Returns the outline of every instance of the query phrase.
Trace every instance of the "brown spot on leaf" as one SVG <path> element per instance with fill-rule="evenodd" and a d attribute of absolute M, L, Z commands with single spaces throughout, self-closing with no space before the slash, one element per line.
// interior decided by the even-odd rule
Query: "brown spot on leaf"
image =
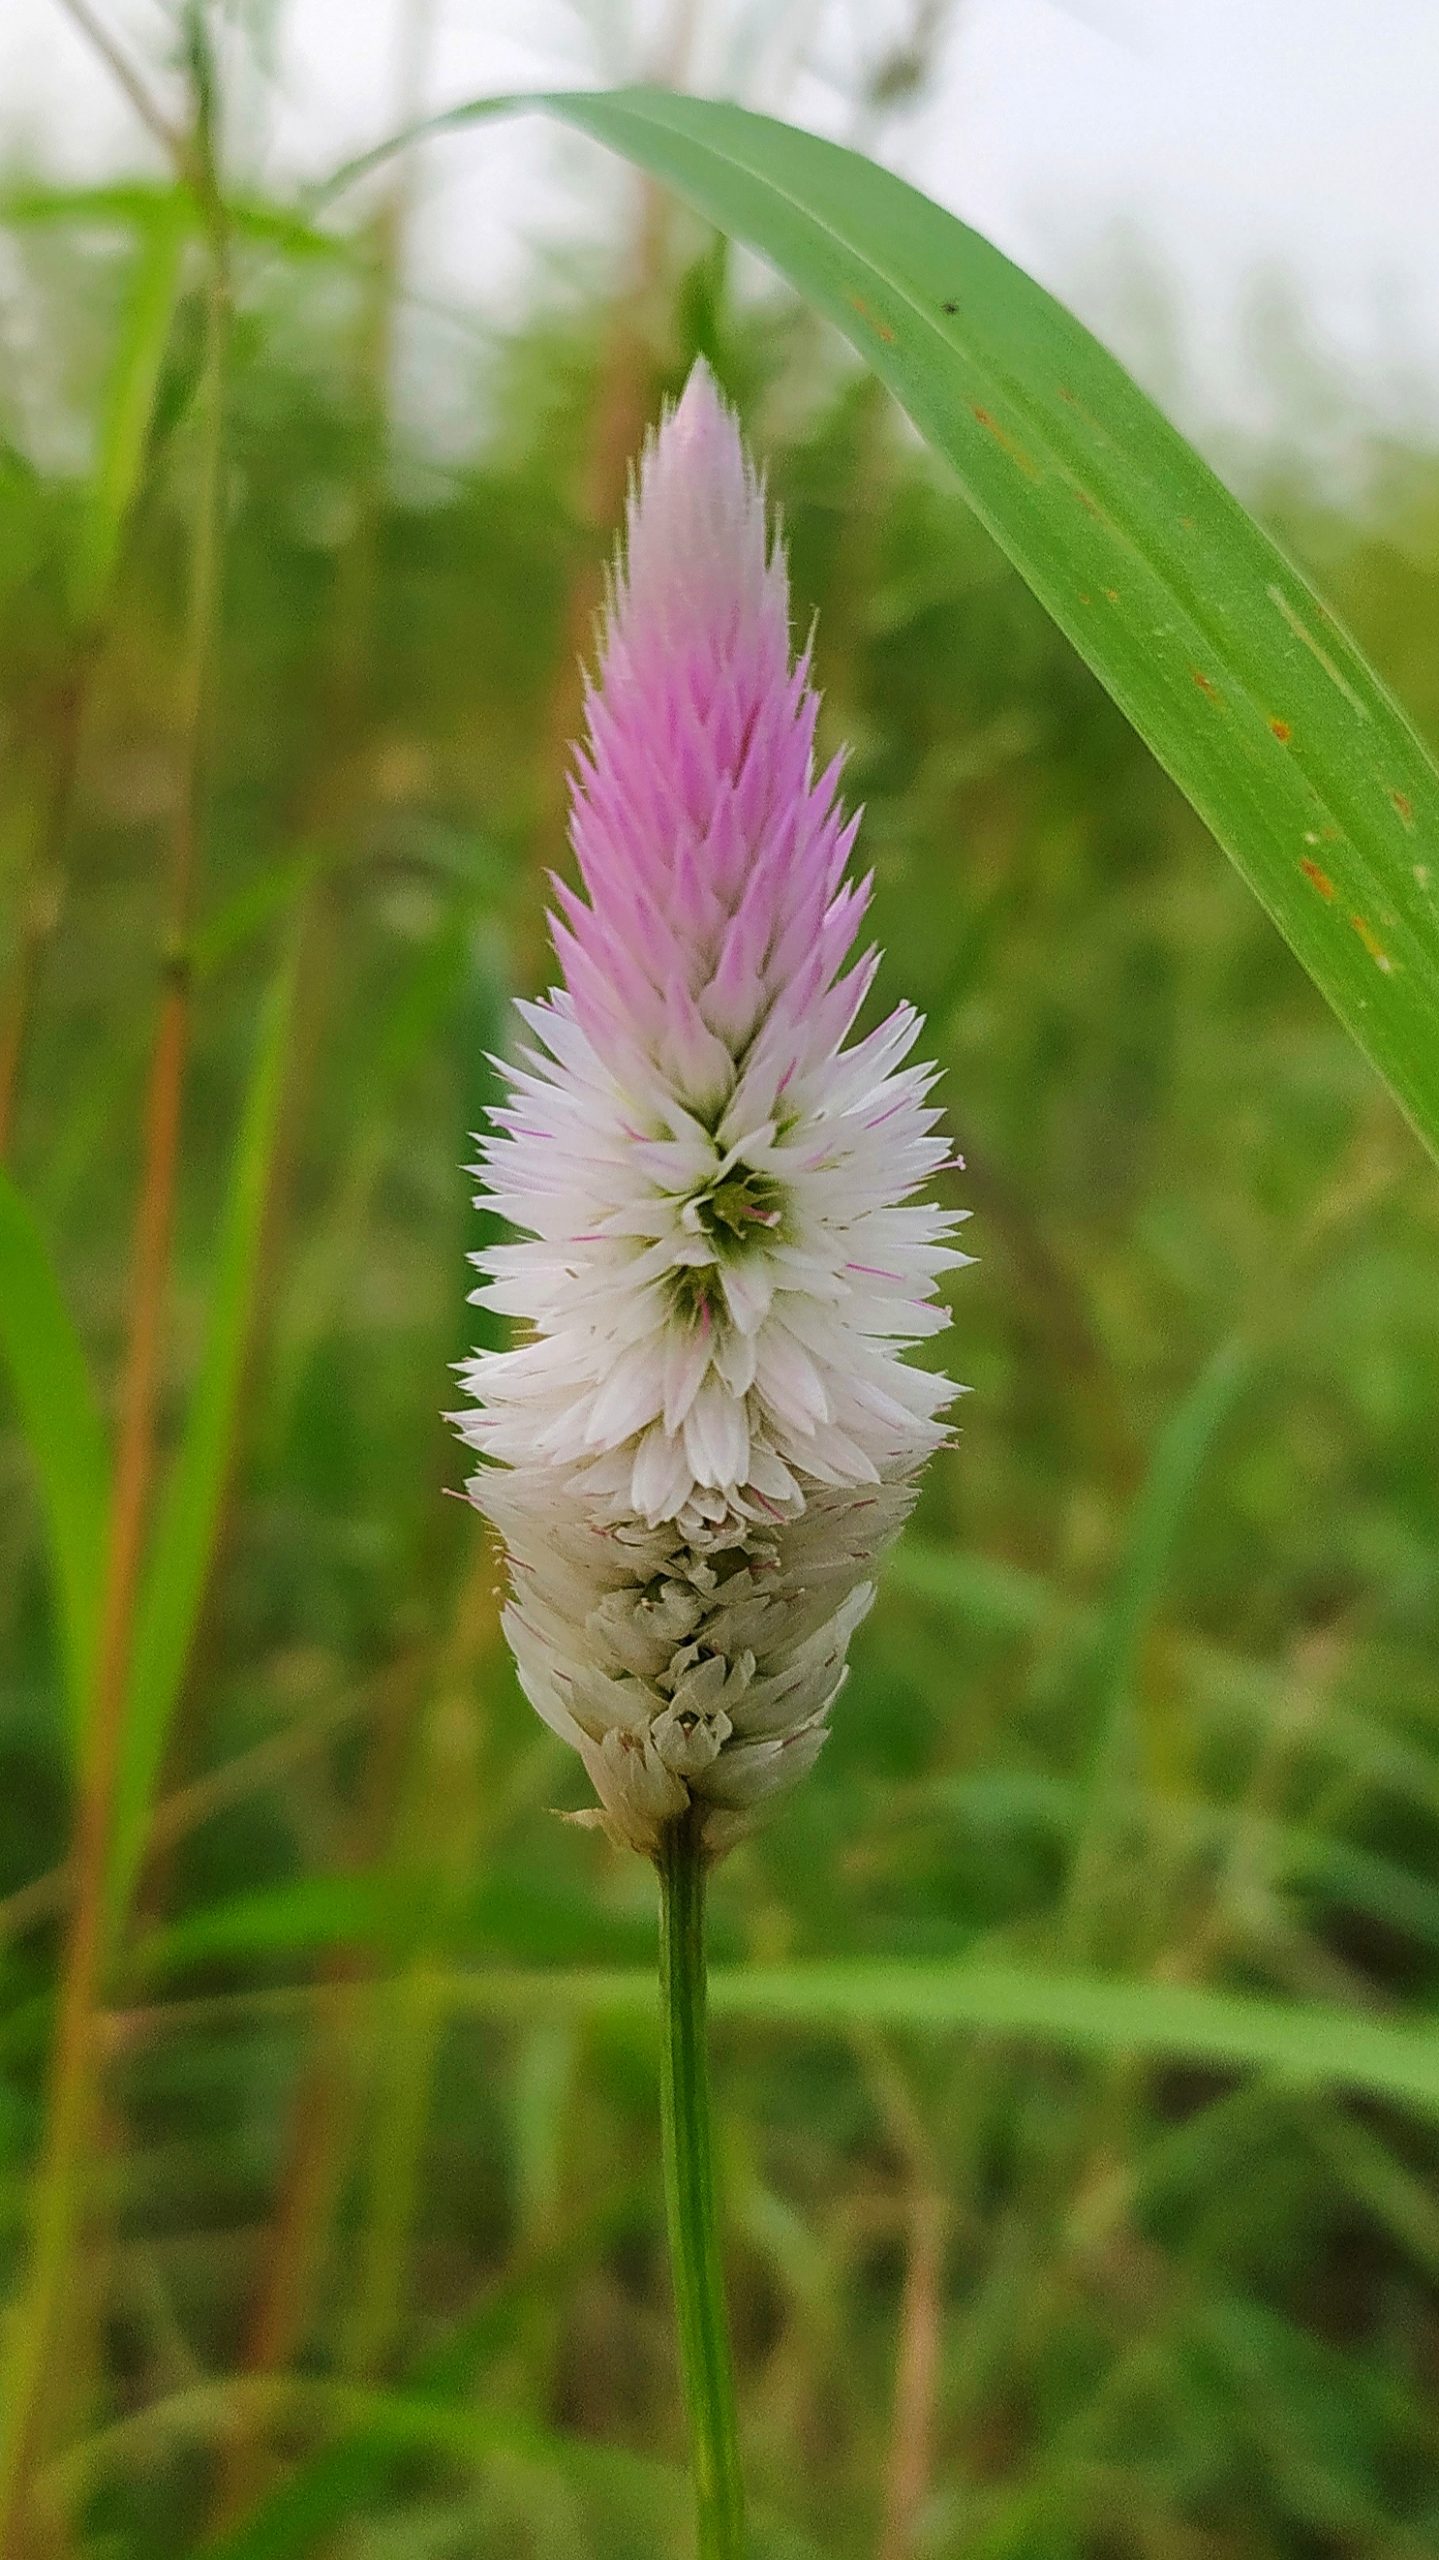
<path fill-rule="evenodd" d="M 1189 671 L 1193 683 L 1208 698 L 1215 701 L 1222 699 L 1215 684 L 1199 669 L 1191 667 Z"/>
<path fill-rule="evenodd" d="M 1272 733 L 1281 744 L 1288 744 L 1292 736 L 1292 730 L 1289 723 L 1277 717 L 1272 717 L 1269 722 Z"/>
<path fill-rule="evenodd" d="M 1108 587 L 1103 590 L 1106 600 L 1113 604 L 1117 604 L 1119 600 L 1118 590 Z"/>
<path fill-rule="evenodd" d="M 984 407 L 974 404 L 971 411 L 979 424 L 1028 478 L 1037 479 L 1039 475 L 1033 460 Z"/>
<path fill-rule="evenodd" d="M 1397 787 L 1392 787 L 1390 794 L 1391 800 L 1404 825 L 1408 828 L 1413 828 L 1414 816 L 1412 799 Z"/>
<path fill-rule="evenodd" d="M 1351 925 L 1369 955 L 1380 969 L 1387 973 L 1392 970 L 1393 963 L 1378 940 L 1367 920 L 1356 914 L 1350 917 Z"/>
<path fill-rule="evenodd" d="M 1301 860 L 1300 867 L 1304 875 L 1318 891 L 1325 901 L 1331 901 L 1335 894 L 1334 884 L 1320 866 L 1311 859 L 1306 858 Z"/>
<path fill-rule="evenodd" d="M 894 333 L 875 313 L 864 299 L 857 295 L 850 295 L 848 299 L 852 308 L 873 330 L 884 344 L 894 344 Z"/>

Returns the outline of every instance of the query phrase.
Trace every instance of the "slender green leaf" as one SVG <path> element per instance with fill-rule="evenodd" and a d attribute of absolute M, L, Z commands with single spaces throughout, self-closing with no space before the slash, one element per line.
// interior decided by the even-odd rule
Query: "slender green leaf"
<path fill-rule="evenodd" d="M 330 849 L 308 846 L 264 865 L 242 888 L 231 893 L 196 929 L 191 947 L 197 979 L 203 981 L 213 976 L 235 953 L 244 950 L 258 932 L 294 908 L 296 902 L 329 873 L 354 860 L 353 849 L 348 843 Z"/>
<path fill-rule="evenodd" d="M 21 227 L 68 223 L 141 232 L 169 228 L 178 222 L 193 237 L 201 228 L 201 212 L 189 190 L 168 182 L 135 179 L 72 185 L 27 181 L 0 188 L 0 224 Z M 318 228 L 293 208 L 243 194 L 227 197 L 224 211 L 230 228 L 240 238 L 293 256 L 334 262 L 354 255 L 349 246 Z"/>
<path fill-rule="evenodd" d="M 1121 1832 L 1147 1831 L 1211 1861 L 1225 1855 L 1240 1819 L 1276 1890 L 1300 1890 L 1333 1907 L 1360 1912 L 1428 1947 L 1439 1947 L 1439 1890 L 1397 1862 L 1319 1829 L 1253 1819 L 1231 1804 L 1126 1788 L 1109 1807 Z M 254 1889 L 171 1921 L 136 1953 L 142 1975 L 173 1975 L 196 1963 L 254 1953 L 292 1955 L 330 1946 L 361 1946 L 396 1958 L 414 1947 L 415 1912 L 374 1879 L 321 1878 Z M 985 1617 L 1002 1632 L 1055 1625 L 1071 1647 L 1084 1640 L 1093 1659 L 1102 1649 L 1098 1615 L 1075 1612 L 1053 1586 L 995 1563 L 910 1543 L 902 1547 L 891 1570 L 906 1589 L 957 1608 L 969 1621 Z M 958 1823 L 978 1832 L 1038 1835 L 1070 1846 L 1082 1824 L 1083 1789 L 1046 1771 L 980 1770 L 929 1787 L 898 1815 L 905 1826 Z M 595 1953 L 596 1921 L 581 1898 L 562 1898 L 533 1882 L 525 1893 L 504 1877 L 478 1890 L 465 1902 L 461 1943 L 508 1959 L 565 1962 L 571 1954 Z M 1285 1681 L 1261 1664 L 1222 1664 L 1223 1694 L 1237 1684 L 1246 1715 L 1266 1722 L 1285 1708 Z M 1406 1795 L 1407 1757 L 1396 1770 L 1371 1766 L 1347 1724 L 1322 1756 L 1342 1759 L 1358 1774 L 1385 1779 Z M 1212 1657 L 1202 1651 L 1178 1658 L 1202 1704 Z M 627 1951 L 612 1920 L 603 1931 L 616 1958 Z"/>
<path fill-rule="evenodd" d="M 1376 2221 L 1423 2272 L 1431 2284 L 1439 2283 L 1439 2207 L 1423 2169 L 1410 2166 L 1401 2156 L 1401 2148 L 1355 2114 L 1336 2107 L 1306 2106 L 1302 2121 L 1303 2140 L 1345 2193 Z"/>
<path fill-rule="evenodd" d="M 188 229 L 177 197 L 169 196 L 169 213 L 146 225 L 139 235 L 134 271 L 108 388 L 97 455 L 80 521 L 71 572 L 72 605 L 82 626 L 93 618 L 106 595 L 137 493 L 149 444 L 161 373 L 180 287 Z"/>
<path fill-rule="evenodd" d="M 1207 1802 L 1197 1797 L 1134 1789 L 1118 1794 L 1112 1807 L 1119 1837 L 1152 1837 L 1181 1846 L 1213 1865 L 1227 1856 L 1241 1838 L 1275 1890 L 1299 1889 L 1324 1904 L 1362 1914 L 1439 1952 L 1439 1887 L 1396 1861 L 1316 1829 L 1258 1818 L 1241 1805 Z M 910 1809 L 913 1825 L 955 1824 L 980 1835 L 1016 1834 L 1070 1845 L 1081 1822 L 1084 1797 L 1075 1785 L 1041 1771 L 983 1771 L 928 1787 Z"/>
<path fill-rule="evenodd" d="M 1134 1681 L 1143 1636 L 1155 1608 L 1185 1513 L 1210 1450 L 1252 1369 L 1249 1347 L 1235 1339 L 1209 1361 L 1160 1434 L 1129 1520 L 1119 1568 L 1099 1623 L 1087 1677 L 1089 1742 L 1081 1783 L 1081 1809 L 1067 1884 L 1063 1942 L 1067 1956 L 1081 1958 L 1087 1950 L 1086 1925 L 1119 1842 L 1115 1821 L 1118 1800 L 1135 1775 Z"/>
<path fill-rule="evenodd" d="M 143 1069 L 151 1034 L 147 1021 L 137 1018 L 120 1026 L 106 1061 L 106 1071 L 81 1087 L 53 1137 L 46 1162 L 37 1175 L 48 1214 L 60 1222 L 88 1180 Z M 324 874 L 354 860 L 353 848 L 346 844 L 331 851 L 302 851 L 265 866 L 245 887 L 232 893 L 196 928 L 190 945 L 195 986 L 206 985 L 277 920 L 287 915 Z"/>
<path fill-rule="evenodd" d="M 515 2264 L 470 2315 L 427 2351 L 403 2385 L 409 2401 L 441 2406 L 472 2400 L 474 2379 L 511 2340 L 523 2317 L 539 2302 L 556 2298 L 614 2240 L 644 2229 L 654 2207 L 647 2198 L 630 2192 L 589 2212 L 579 2226 Z M 248 2515 L 204 2544 L 206 2560 L 284 2560 L 316 2550 L 344 2519 L 382 2496 L 403 2468 L 392 2428 L 383 2418 L 352 2425 L 261 2499 Z"/>
<path fill-rule="evenodd" d="M 715 2018 L 827 2036 L 867 2025 L 926 2034 L 978 2033 L 1037 2041 L 1081 2054 L 1134 2055 L 1228 2072 L 1259 2072 L 1290 2086 L 1348 2091 L 1395 2102 L 1429 2119 L 1439 2114 L 1439 2020 L 1401 2021 L 1331 2006 L 1219 1991 L 1195 1985 L 988 1961 L 920 1962 L 856 1959 L 712 1970 L 708 1995 Z M 423 1976 L 453 2014 L 500 2022 L 582 2018 L 647 2021 L 658 2017 L 652 1968 L 556 1970 L 502 1965 Z"/>
<path fill-rule="evenodd" d="M 122 1907 L 143 1843 L 149 1808 L 203 1604 L 239 1422 L 244 1373 L 260 1264 L 265 1209 L 279 1121 L 285 1054 L 295 986 L 297 941 L 272 984 L 231 1169 L 229 1191 L 218 1235 L 208 1335 L 182 1439 L 160 1506 L 147 1562 L 129 1679 L 126 1730 L 112 1851 L 112 1889 Z"/>
<path fill-rule="evenodd" d="M 521 1862 L 516 1870 L 481 1874 L 466 1892 L 439 1892 L 414 1869 L 364 1874 L 323 1874 L 285 1879 L 198 1905 L 147 1934 L 131 1952 L 130 1964 L 141 1981 L 168 1979 L 213 1962 L 306 1955 L 342 1946 L 423 1969 L 452 1954 L 459 1960 L 495 1959 L 512 1964 L 565 1964 L 575 1959 L 620 1962 L 653 1954 L 653 1923 L 641 1914 L 599 1914 L 580 1888 L 561 1888 Z M 436 1929 L 443 1928 L 445 1954 L 437 1946 Z"/>
<path fill-rule="evenodd" d="M 404 1953 L 410 1926 L 400 1883 L 385 1876 L 339 1872 L 304 1875 L 234 1896 L 187 1913 L 142 1942 L 132 1958 L 136 1974 L 167 1973 L 218 1961 L 266 1961 L 278 1955 L 296 1956 L 345 1946 Z"/>
<path fill-rule="evenodd" d="M 370 1027 L 363 1115 L 359 1115 L 329 1216 L 309 1242 L 300 1260 L 293 1296 L 297 1314 L 278 1350 L 269 1425 L 277 1447 L 289 1430 L 309 1367 L 325 1337 L 362 1251 L 365 1220 L 394 1142 L 394 1106 L 406 1079 L 447 1015 L 453 1012 L 466 980 L 472 927 L 463 910 L 447 913 L 434 933 L 418 949 L 403 973 L 393 999 Z"/>
<path fill-rule="evenodd" d="M 847 335 L 957 474 L 976 512 L 1208 824 L 1434 1151 L 1439 1152 L 1439 773 L 1366 661 L 1287 560 L 1091 334 L 979 234 L 861 154 L 739 108 L 646 89 L 477 101 L 429 121 L 341 173 L 337 186 L 412 139 L 521 107 L 544 109 L 672 185 L 717 226 L 756 250 Z"/>
<path fill-rule="evenodd" d="M 1252 2441 L 1268 2463 L 1286 2475 L 1297 2511 L 1353 2543 L 1381 2534 L 1388 2552 L 1406 2550 L 1385 2532 L 1391 2508 L 1384 2487 L 1386 2473 L 1402 2451 L 1422 2461 L 1429 2475 L 1439 2454 L 1439 2434 L 1428 2398 L 1397 2374 L 1369 2364 L 1328 2341 L 1308 2334 L 1267 2304 L 1220 2294 L 1193 2307 L 1189 2333 L 1225 2373 L 1235 2433 Z M 1416 2560 L 1432 2546 L 1417 2534 L 1406 2546 Z"/>
<path fill-rule="evenodd" d="M 1170 1663 L 1199 1712 L 1218 1723 L 1244 1729 L 1277 1721 L 1301 1723 L 1301 1756 L 1333 1762 L 1367 1785 L 1439 1815 L 1439 1776 L 1431 1753 L 1392 1730 L 1373 1713 L 1326 1695 L 1318 1712 L 1317 1683 L 1280 1666 L 1225 1651 L 1201 1638 L 1183 1637 L 1175 1643 Z M 1030 1637 L 1061 1653 L 1093 1652 L 1099 1641 L 1099 1613 L 1056 1584 L 1003 1560 L 951 1551 L 919 1540 L 905 1539 L 885 1566 L 884 1585 L 944 1614 L 957 1627 L 993 1639 Z M 1366 1659 L 1359 1667 L 1383 1695 L 1382 1660 L 1371 1676 Z"/>
<path fill-rule="evenodd" d="M 1221 1346 L 1175 1409 L 1159 1436 L 1127 1529 L 1122 1558 L 1109 1603 L 1101 1612 L 1091 1672 L 1103 1720 L 1132 1683 L 1138 1653 L 1205 1461 L 1252 1372 L 1252 1352 L 1236 1339 Z"/>
<path fill-rule="evenodd" d="M 16 228 L 59 226 L 73 224 L 126 231 L 144 231 L 155 227 L 168 228 L 178 215 L 190 229 L 196 220 L 190 196 L 169 181 L 132 179 L 86 184 L 68 184 L 27 178 L 0 186 L 0 223 Z"/>
<path fill-rule="evenodd" d="M 544 2427 L 504 2408 L 453 2405 L 428 2394 L 358 2386 L 308 2374 L 286 2373 L 196 2381 L 127 2415 L 69 2448 L 54 2466 L 47 2484 L 68 2502 L 90 2496 L 113 2468 L 167 2459 L 176 2443 L 220 2441 L 244 2413 L 320 2426 L 364 2428 L 367 2438 L 392 2457 L 430 2455 L 457 2464 L 482 2466 L 499 2457 L 561 2472 L 590 2494 L 616 2494 L 643 2501 L 649 2524 L 663 2520 L 683 2486 L 681 2476 L 669 2465 L 579 2434 Z M 244 2541 L 227 2536 L 206 2551 L 246 2549 Z"/>
<path fill-rule="evenodd" d="M 316 842 L 266 865 L 240 889 L 225 898 L 196 928 L 190 945 L 196 986 L 212 979 L 277 920 L 289 913 L 317 882 L 359 866 L 362 860 L 349 836 L 333 844 Z M 63 1121 L 40 1177 L 48 1213 L 62 1218 L 107 1142 L 116 1113 L 122 1108 L 131 1078 L 140 1074 L 149 1035 L 143 1023 L 127 1027 L 113 1047 L 108 1072 L 81 1091 L 68 1118 Z"/>
<path fill-rule="evenodd" d="M 109 1451 L 84 1356 L 38 1225 L 11 1180 L 0 1170 L 0 1352 L 8 1368 L 39 1489 L 53 1565 L 60 1644 L 74 1740 L 78 1741 L 93 1674 L 103 1579 L 109 1480 Z"/>
<path fill-rule="evenodd" d="M 710 1978 L 710 2006 L 717 2017 L 823 2033 L 868 2024 L 933 2033 L 975 2031 L 1039 2039 L 1076 2052 L 1143 2055 L 1230 2070 L 1259 2070 L 1291 2082 L 1348 2089 L 1393 2099 L 1428 2116 L 1439 2112 L 1439 2025 L 1401 2023 L 1335 2008 L 1220 1992 L 1197 1986 L 980 1962 L 947 1964 L 860 1960 L 716 1970 Z M 447 1977 L 456 2011 L 485 2017 L 652 2016 L 656 1989 L 649 1972 L 495 1972 Z"/>
<path fill-rule="evenodd" d="M 1049 1634 L 1069 1646 L 1093 1631 L 1093 1614 L 1060 1587 L 1006 1559 L 944 1547 L 907 1535 L 891 1555 L 884 1568 L 883 1590 L 902 1592 L 939 1609 L 983 1637 L 1000 1640 Z"/>

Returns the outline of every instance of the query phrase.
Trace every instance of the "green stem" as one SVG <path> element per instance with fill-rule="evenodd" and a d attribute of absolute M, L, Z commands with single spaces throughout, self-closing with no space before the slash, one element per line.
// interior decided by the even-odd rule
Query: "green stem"
<path fill-rule="evenodd" d="M 717 2224 L 706 2041 L 705 1864 L 692 1814 L 667 1826 L 656 1861 L 661 1885 L 662 2117 L 666 2201 L 684 2391 L 690 2426 L 697 2518 L 697 2560 L 744 2560 L 744 2523 L 733 2375 Z"/>
<path fill-rule="evenodd" d="M 128 1341 L 120 1391 L 110 1528 L 97 1657 L 76 1806 L 71 1858 L 75 1886 L 59 1975 L 40 2148 L 28 2205 L 28 2258 L 0 2340 L 0 2560 L 21 2560 L 44 2539 L 31 2503 L 34 2480 L 74 2354 L 68 2330 L 78 2293 L 77 2261 L 86 2236 L 90 2161 L 103 2050 L 102 2005 L 115 1925 L 110 1892 L 116 1808 L 123 1767 L 131 1651 L 142 1577 L 161 1401 L 164 1311 L 170 1268 L 191 1008 L 189 937 L 205 812 L 208 735 L 224 520 L 224 393 L 230 314 L 226 232 L 213 163 L 212 102 L 197 53 L 196 154 L 206 187 L 207 267 L 205 354 L 198 415 L 199 467 L 189 566 L 184 786 L 178 797 L 170 844 L 165 973 L 146 1098 Z M 195 43 L 203 49 L 203 26 L 197 17 Z"/>

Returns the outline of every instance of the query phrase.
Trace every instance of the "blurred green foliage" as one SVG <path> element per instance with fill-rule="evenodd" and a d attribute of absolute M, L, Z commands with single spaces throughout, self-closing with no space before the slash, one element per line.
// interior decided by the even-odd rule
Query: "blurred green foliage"
<path fill-rule="evenodd" d="M 872 1620 L 817 1776 L 716 1886 L 720 1958 L 1029 1961 L 1431 2020 L 1439 1958 L 1439 1340 L 1433 1319 L 1439 1196 L 1416 1144 L 1243 886 L 873 388 L 790 306 L 731 301 L 722 254 L 669 240 L 644 305 L 562 307 L 473 355 L 483 436 L 440 457 L 389 398 L 384 264 L 241 234 L 226 417 L 225 595 L 165 1385 L 167 1565 L 156 1591 L 135 1904 L 115 1964 L 84 2256 L 47 2409 L 42 2489 L 71 2549 L 248 2560 L 680 2554 L 688 2547 L 657 2176 L 654 2038 L 629 2012 L 484 2018 L 445 1986 L 493 1968 L 647 1964 L 655 1943 L 650 1875 L 550 1818 L 578 1775 L 516 1694 L 445 1408 L 478 1221 L 462 1171 L 514 990 L 538 982 L 545 866 L 563 859 L 563 752 L 628 453 L 700 345 L 740 400 L 788 525 L 795 586 L 875 872 L 883 989 L 927 1010 L 981 1260 L 956 1286 L 953 1365 L 975 1388 Z M 741 2383 L 758 2552 L 777 2560 L 1415 2560 L 1435 2548 L 1439 2131 L 1372 2101 L 1113 2055 L 1066 2060 L 1022 2037 L 734 2024 L 716 2030 Z M 171 235 L 134 203 L 11 205 L 7 332 L 27 350 L 0 389 L 0 851 L 9 989 L 33 960 L 10 1162 L 110 1415 L 122 1350 L 145 1068 L 164 960 L 161 847 L 183 782 L 183 561 L 194 488 L 199 285 L 186 262 L 151 378 Z M 70 1847 L 75 1729 L 35 1468 L 36 1398 L 7 1405 L 0 1454 L 1 2223 L 18 2272 Z M 1439 737 L 1439 463 L 1391 451 L 1346 508 L 1275 456 L 1259 493 L 1433 740 Z"/>

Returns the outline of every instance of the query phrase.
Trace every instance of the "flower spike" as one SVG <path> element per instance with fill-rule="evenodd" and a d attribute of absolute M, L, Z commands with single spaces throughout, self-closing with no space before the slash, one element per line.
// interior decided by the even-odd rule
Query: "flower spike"
<path fill-rule="evenodd" d="M 767 524 L 763 488 L 708 370 L 700 364 L 643 454 L 611 587 L 572 790 L 572 839 L 583 895 L 558 882 L 552 928 L 562 984 L 521 1014 L 529 1034 L 481 1152 L 482 1199 L 519 1232 L 480 1255 L 479 1302 L 520 1320 L 523 1339 L 466 1363 L 460 1433 L 487 1461 L 468 1488 L 509 1551 L 507 1631 L 530 1702 L 583 1757 L 612 1837 L 653 1855 L 664 1827 L 696 1805 L 710 1855 L 737 1836 L 816 1759 L 879 1552 L 901 1525 L 955 1389 L 902 1355 L 949 1320 L 934 1295 L 941 1272 L 968 1259 L 948 1241 L 959 1219 L 916 1196 L 950 1156 L 929 1098 L 934 1071 L 908 1062 L 922 1023 L 910 1006 L 851 1040 L 878 955 L 850 959 L 869 890 L 845 874 L 857 823 L 838 804 L 837 765 L 815 771 L 816 698 L 806 657 L 791 659 L 787 567 Z"/>

